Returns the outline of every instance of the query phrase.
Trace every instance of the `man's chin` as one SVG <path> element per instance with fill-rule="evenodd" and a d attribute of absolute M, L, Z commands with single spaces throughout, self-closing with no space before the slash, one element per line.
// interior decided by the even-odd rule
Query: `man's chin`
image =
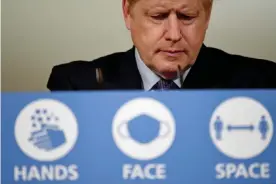
<path fill-rule="evenodd" d="M 176 71 L 165 71 L 161 73 L 161 76 L 165 79 L 169 80 L 173 80 L 178 77 L 178 72 Z"/>

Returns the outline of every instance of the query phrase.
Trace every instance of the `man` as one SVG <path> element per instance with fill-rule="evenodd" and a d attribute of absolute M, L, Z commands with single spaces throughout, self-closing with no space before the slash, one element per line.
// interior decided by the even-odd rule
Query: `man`
<path fill-rule="evenodd" d="M 148 90 L 191 89 L 248 88 L 276 88 L 276 64 L 269 61 L 228 54 L 223 51 L 213 48 L 206 47 L 203 43 L 209 23 L 213 1 L 211 0 L 123 0 L 123 13 L 126 26 L 130 31 L 134 46 L 126 52 L 116 53 L 96 59 L 92 62 L 82 61 L 76 61 L 54 67 L 51 74 L 47 85 L 50 90 L 93 90 L 97 89 L 108 90 L 133 90 L 139 89 Z"/>

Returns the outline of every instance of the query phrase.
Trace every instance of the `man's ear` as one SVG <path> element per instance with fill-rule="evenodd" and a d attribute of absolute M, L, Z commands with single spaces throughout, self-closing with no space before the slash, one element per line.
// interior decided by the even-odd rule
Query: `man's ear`
<path fill-rule="evenodd" d="M 207 30 L 209 26 L 212 13 L 212 4 L 209 4 L 211 5 L 207 8 L 206 12 L 207 10 L 207 15 L 206 20 L 207 18 L 206 23 L 206 30 Z"/>
<path fill-rule="evenodd" d="M 131 19 L 130 15 L 131 17 L 130 12 L 130 6 L 128 0 L 122 0 L 122 5 L 123 13 L 125 24 L 128 30 L 130 30 L 130 17 Z"/>

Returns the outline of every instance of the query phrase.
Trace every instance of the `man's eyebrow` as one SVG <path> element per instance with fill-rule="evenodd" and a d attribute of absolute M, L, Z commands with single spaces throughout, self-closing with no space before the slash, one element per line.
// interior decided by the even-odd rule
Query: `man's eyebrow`
<path fill-rule="evenodd" d="M 156 5 L 156 4 L 146 7 L 145 10 L 149 12 L 152 10 L 168 10 L 168 11 L 172 10 L 167 8 L 165 3 L 161 4 Z M 175 11 L 198 11 L 198 10 L 197 6 L 192 6 L 192 7 L 187 4 L 183 4 L 175 9 L 177 10 Z"/>
<path fill-rule="evenodd" d="M 145 9 L 149 10 L 147 11 L 154 10 L 161 10 L 168 9 L 163 5 L 151 5 L 153 6 L 149 6 L 146 8 Z"/>
<path fill-rule="evenodd" d="M 166 11 L 168 10 L 164 7 L 156 6 L 154 8 L 148 7 L 143 8 L 143 12 L 147 15 L 148 15 L 154 12 L 159 11 Z"/>

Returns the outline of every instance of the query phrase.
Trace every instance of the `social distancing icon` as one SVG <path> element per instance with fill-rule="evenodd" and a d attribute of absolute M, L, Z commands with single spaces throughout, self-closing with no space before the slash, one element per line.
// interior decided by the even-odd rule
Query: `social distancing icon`
<path fill-rule="evenodd" d="M 227 100 L 221 103 L 215 110 L 211 118 L 210 125 L 210 134 L 213 142 L 218 149 L 223 153 L 228 156 L 232 158 L 239 159 L 246 159 L 254 157 L 264 152 L 269 145 L 273 136 L 273 122 L 270 114 L 263 104 L 254 99 L 246 97 L 235 97 Z"/>
<path fill-rule="evenodd" d="M 261 115 L 259 123 L 255 126 L 252 124 L 245 124 L 247 123 L 237 125 L 233 124 L 234 125 L 229 124 L 229 125 L 224 124 L 223 121 L 219 115 L 216 119 L 216 120 L 214 123 L 214 127 L 213 127 L 216 134 L 216 138 L 218 141 L 223 140 L 223 133 L 231 133 L 235 134 L 237 132 L 243 132 L 247 131 L 248 132 L 252 132 L 252 133 L 256 131 L 260 134 L 260 139 L 265 140 L 267 139 L 267 135 L 270 129 L 269 124 L 266 117 Z"/>

